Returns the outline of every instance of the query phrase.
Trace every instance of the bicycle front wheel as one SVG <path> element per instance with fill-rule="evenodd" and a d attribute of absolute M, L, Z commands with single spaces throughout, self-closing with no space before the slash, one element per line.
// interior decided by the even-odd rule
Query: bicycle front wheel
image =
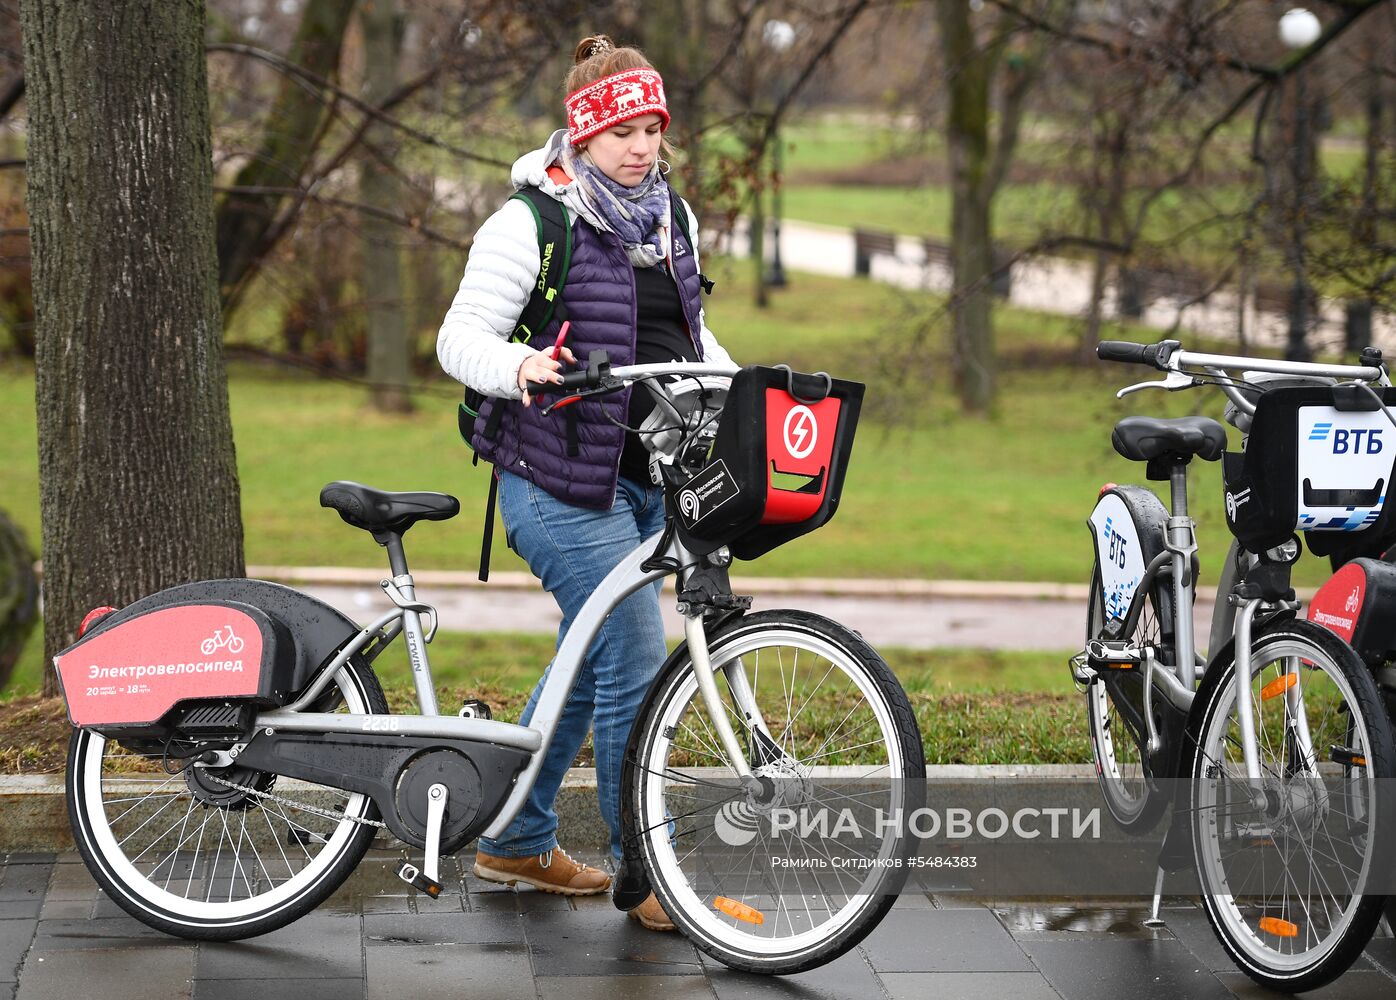
<path fill-rule="evenodd" d="M 352 872 L 373 841 L 377 811 L 367 796 L 243 768 L 204 769 L 171 754 L 196 754 L 197 748 L 178 740 L 164 757 L 133 751 L 94 732 L 77 729 L 71 738 L 66 779 L 69 814 L 78 851 L 99 885 L 120 906 L 145 924 L 169 934 L 199 940 L 233 940 L 269 932 L 292 922 L 326 899 Z M 339 669 L 318 710 L 371 714 L 387 713 L 387 703 L 371 667 L 354 659 Z"/>
<path fill-rule="evenodd" d="M 1217 936 L 1239 968 L 1268 989 L 1299 993 L 1327 984 L 1347 969 L 1369 941 L 1381 912 L 1384 897 L 1366 892 L 1391 832 L 1389 790 L 1394 767 L 1391 730 L 1369 671 L 1349 645 L 1314 623 L 1293 621 L 1264 627 L 1253 640 L 1249 706 L 1261 777 L 1257 784 L 1248 780 L 1233 660 L 1215 663 L 1198 691 L 1191 736 L 1195 739 L 1191 765 L 1194 848 L 1205 911 Z"/>
<path fill-rule="evenodd" d="M 724 710 L 756 779 L 756 786 L 740 785 L 710 717 L 691 662 L 681 651 L 655 681 L 639 717 L 626 772 L 629 808 L 653 890 L 675 923 L 705 952 L 735 969 L 772 974 L 796 973 L 828 963 L 858 943 L 889 909 L 904 882 L 915 839 L 905 821 L 924 800 L 925 755 L 910 703 L 889 667 L 858 635 L 825 618 L 797 611 L 772 611 L 744 617 L 709 638 L 710 656 Z"/>

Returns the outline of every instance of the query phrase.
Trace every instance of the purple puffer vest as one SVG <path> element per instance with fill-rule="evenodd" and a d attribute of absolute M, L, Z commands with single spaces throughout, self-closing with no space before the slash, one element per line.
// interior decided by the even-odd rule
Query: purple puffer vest
<path fill-rule="evenodd" d="M 525 408 L 519 402 L 491 397 L 481 408 L 472 442 L 479 456 L 534 483 L 559 500 L 583 507 L 608 510 L 614 501 L 625 431 L 610 421 L 625 422 L 631 388 L 599 399 L 582 401 L 544 417 L 536 406 Z M 583 364 L 592 350 L 605 349 L 613 367 L 634 364 L 636 335 L 636 296 L 633 267 L 617 235 L 600 232 L 574 213 L 572 258 L 561 295 L 571 326 L 567 344 Z M 685 210 L 676 195 L 671 200 L 672 260 L 686 322 L 701 358 L 699 314 L 701 286 L 693 252 L 674 220 L 674 212 Z M 561 324 L 555 319 L 528 343 L 537 350 L 551 350 Z M 506 407 L 495 440 L 487 440 L 483 433 L 494 405 Z M 575 454 L 570 454 L 566 411 L 575 410 L 576 430 Z"/>

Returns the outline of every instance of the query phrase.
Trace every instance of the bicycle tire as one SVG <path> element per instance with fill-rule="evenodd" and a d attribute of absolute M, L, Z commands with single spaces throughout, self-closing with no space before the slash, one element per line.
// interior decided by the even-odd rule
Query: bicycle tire
<path fill-rule="evenodd" d="M 377 830 L 356 820 L 378 818 L 377 809 L 366 796 L 315 786 L 291 789 L 312 809 L 343 800 L 337 822 L 287 804 L 231 791 L 221 804 L 209 801 L 208 782 L 189 777 L 184 769 L 147 778 L 120 777 L 122 768 L 141 767 L 150 755 L 121 753 L 120 744 L 87 730 L 74 730 L 70 743 L 66 781 L 69 817 L 78 851 L 99 886 L 124 910 L 143 923 L 165 933 L 194 940 L 223 941 L 252 937 L 283 927 L 318 906 L 344 882 L 367 852 Z M 339 703 L 354 713 L 387 714 L 388 706 L 376 676 L 366 662 L 355 656 L 339 670 L 316 709 L 331 712 Z M 264 788 L 286 800 L 288 788 L 274 786 L 275 776 L 234 774 L 240 784 Z M 124 846 L 153 822 L 154 832 L 128 849 Z M 166 820 L 185 812 L 172 826 L 156 818 L 174 805 Z M 203 850 L 211 822 L 216 849 Z M 229 817 L 241 833 L 234 845 Z M 231 847 L 230 861 L 224 862 L 224 843 Z M 265 844 L 266 858 L 255 846 Z M 251 854 L 244 863 L 244 843 Z M 276 881 L 281 868 L 287 877 Z M 193 851 L 182 850 L 193 840 Z"/>
<path fill-rule="evenodd" d="M 818 923 L 819 897 L 801 877 L 775 873 L 761 850 L 780 844 L 794 851 L 796 839 L 761 835 L 761 807 L 737 787 L 729 767 L 728 799 L 709 803 L 689 831 L 678 830 L 679 821 L 698 815 L 669 808 L 700 798 L 698 766 L 682 761 L 718 757 L 714 773 L 727 765 L 718 740 L 698 738 L 694 725 L 706 723 L 706 712 L 686 648 L 680 647 L 657 676 L 639 713 L 626 760 L 623 790 L 630 843 L 637 842 L 652 889 L 677 926 L 705 953 L 734 969 L 763 974 L 796 974 L 826 964 L 856 946 L 887 913 L 904 883 L 915 838 L 898 824 L 888 824 L 867 858 L 876 866 Z M 829 804 L 836 797 L 821 798 L 843 775 L 854 774 L 871 788 L 858 808 L 900 808 L 909 816 L 925 798 L 924 750 L 909 699 L 889 667 L 859 635 L 827 619 L 800 611 L 769 611 L 736 619 L 709 637 L 710 658 L 738 738 L 744 740 L 754 773 L 772 778 L 778 801 Z M 736 870 L 718 875 L 706 857 L 704 872 L 692 858 L 706 838 L 745 835 L 755 835 L 737 846 L 752 843 L 740 893 L 727 894 L 742 876 Z M 766 741 L 736 719 L 723 666 L 750 661 L 755 670 L 748 680 L 771 739 Z M 817 746 L 797 724 L 810 704 L 816 713 L 833 703 L 843 715 Z M 844 728 L 854 746 L 824 750 Z M 848 764 L 855 772 L 814 771 L 825 764 Z M 829 693 L 822 686 L 837 670 L 841 691 Z M 761 912 L 761 924 L 739 913 L 748 903 Z M 802 667 L 806 678 L 821 675 L 815 685 L 796 686 Z M 804 916 L 790 910 L 790 899 L 804 900 Z M 693 790 L 666 795 L 666 790 L 691 783 Z M 684 729 L 702 746 L 685 746 Z M 827 837 L 814 847 L 822 851 L 835 842 Z M 873 721 L 878 735 L 862 739 Z M 881 788 L 882 775 L 889 776 L 885 798 Z M 837 873 L 839 894 L 848 885 Z M 799 650 L 786 660 L 782 649 Z"/>
<path fill-rule="evenodd" d="M 1376 791 L 1396 774 L 1391 729 L 1369 671 L 1349 645 L 1320 626 L 1305 621 L 1280 621 L 1261 626 L 1252 640 L 1252 707 L 1266 808 L 1253 807 L 1238 737 L 1234 653 L 1224 649 L 1198 690 L 1188 732 L 1192 840 L 1205 913 L 1218 939 L 1237 966 L 1258 984 L 1290 994 L 1315 989 L 1340 976 L 1363 951 L 1380 917 L 1385 897 L 1363 892 L 1392 823 L 1390 796 Z M 1314 880 L 1328 896 L 1322 907 L 1311 905 Z M 1277 873 L 1283 878 L 1278 889 L 1252 887 L 1257 879 L 1270 884 Z M 1366 767 L 1344 765 L 1350 751 L 1359 754 Z M 1312 755 L 1303 756 L 1299 732 L 1307 732 Z M 1291 686 L 1282 674 L 1299 678 Z M 1321 851 L 1312 849 L 1322 833 Z M 1335 781 L 1340 793 L 1327 789 Z"/>
<path fill-rule="evenodd" d="M 1169 806 L 1169 796 L 1152 781 L 1143 765 L 1145 737 L 1129 721 L 1143 712 L 1141 667 L 1100 676 L 1088 684 L 1085 696 L 1091 748 L 1099 785 L 1108 811 L 1118 827 L 1136 836 L 1154 829 Z M 1165 600 L 1160 584 L 1156 584 L 1146 596 L 1147 605 L 1142 611 L 1132 635 L 1120 637 L 1154 644 L 1159 650 L 1161 663 L 1175 662 L 1172 647 L 1164 638 L 1165 609 L 1171 606 L 1171 600 Z M 1099 638 L 1105 625 L 1099 560 L 1092 570 L 1086 641 Z M 1128 699 L 1128 711 L 1122 714 L 1118 701 Z"/>

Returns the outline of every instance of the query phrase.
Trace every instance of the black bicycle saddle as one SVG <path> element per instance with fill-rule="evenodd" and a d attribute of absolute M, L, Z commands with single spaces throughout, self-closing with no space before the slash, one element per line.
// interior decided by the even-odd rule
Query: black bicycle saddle
<path fill-rule="evenodd" d="M 1197 416 L 1168 419 L 1139 416 L 1131 416 L 1118 422 L 1112 435 L 1112 443 L 1116 451 L 1125 458 L 1135 461 L 1148 461 L 1165 456 L 1176 456 L 1185 460 L 1194 455 L 1206 461 L 1218 461 L 1225 450 L 1227 441 L 1225 429 L 1214 419 Z"/>
<path fill-rule="evenodd" d="M 388 492 L 350 481 L 337 481 L 327 485 L 320 491 L 321 506 L 336 510 L 347 524 L 376 533 L 386 532 L 401 535 L 419 520 L 441 521 L 454 517 L 460 510 L 460 503 L 454 496 L 432 492 Z"/>

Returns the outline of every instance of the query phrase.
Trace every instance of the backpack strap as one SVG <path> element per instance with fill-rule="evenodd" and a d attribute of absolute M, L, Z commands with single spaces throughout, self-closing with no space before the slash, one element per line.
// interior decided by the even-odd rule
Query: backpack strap
<path fill-rule="evenodd" d="M 540 258 L 539 277 L 510 338 L 511 342 L 528 342 L 538 332 L 544 330 L 553 319 L 566 320 L 566 309 L 560 297 L 570 265 L 573 243 L 570 215 L 564 205 L 535 187 L 518 190 L 511 198 L 522 201 L 529 206 L 536 223 Z M 498 471 L 492 468 L 485 512 L 479 578 L 482 582 L 488 580 L 498 487 Z M 486 439 L 492 440 L 497 437 L 505 409 L 504 400 L 495 400 L 482 433 Z"/>
<path fill-rule="evenodd" d="M 696 246 L 690 229 L 687 205 L 679 198 L 673 207 L 674 220 L 679 230 L 689 245 L 690 252 L 696 253 Z M 711 295 L 716 282 L 700 272 L 698 275 L 698 279 L 705 294 Z"/>
<path fill-rule="evenodd" d="M 540 257 L 540 269 L 538 279 L 511 338 L 514 342 L 525 342 L 546 328 L 553 318 L 566 320 L 566 311 L 560 296 L 570 265 L 573 247 L 573 240 L 570 216 L 565 206 L 536 187 L 528 187 L 515 192 L 510 200 L 521 200 L 531 208 L 537 228 Z"/>

